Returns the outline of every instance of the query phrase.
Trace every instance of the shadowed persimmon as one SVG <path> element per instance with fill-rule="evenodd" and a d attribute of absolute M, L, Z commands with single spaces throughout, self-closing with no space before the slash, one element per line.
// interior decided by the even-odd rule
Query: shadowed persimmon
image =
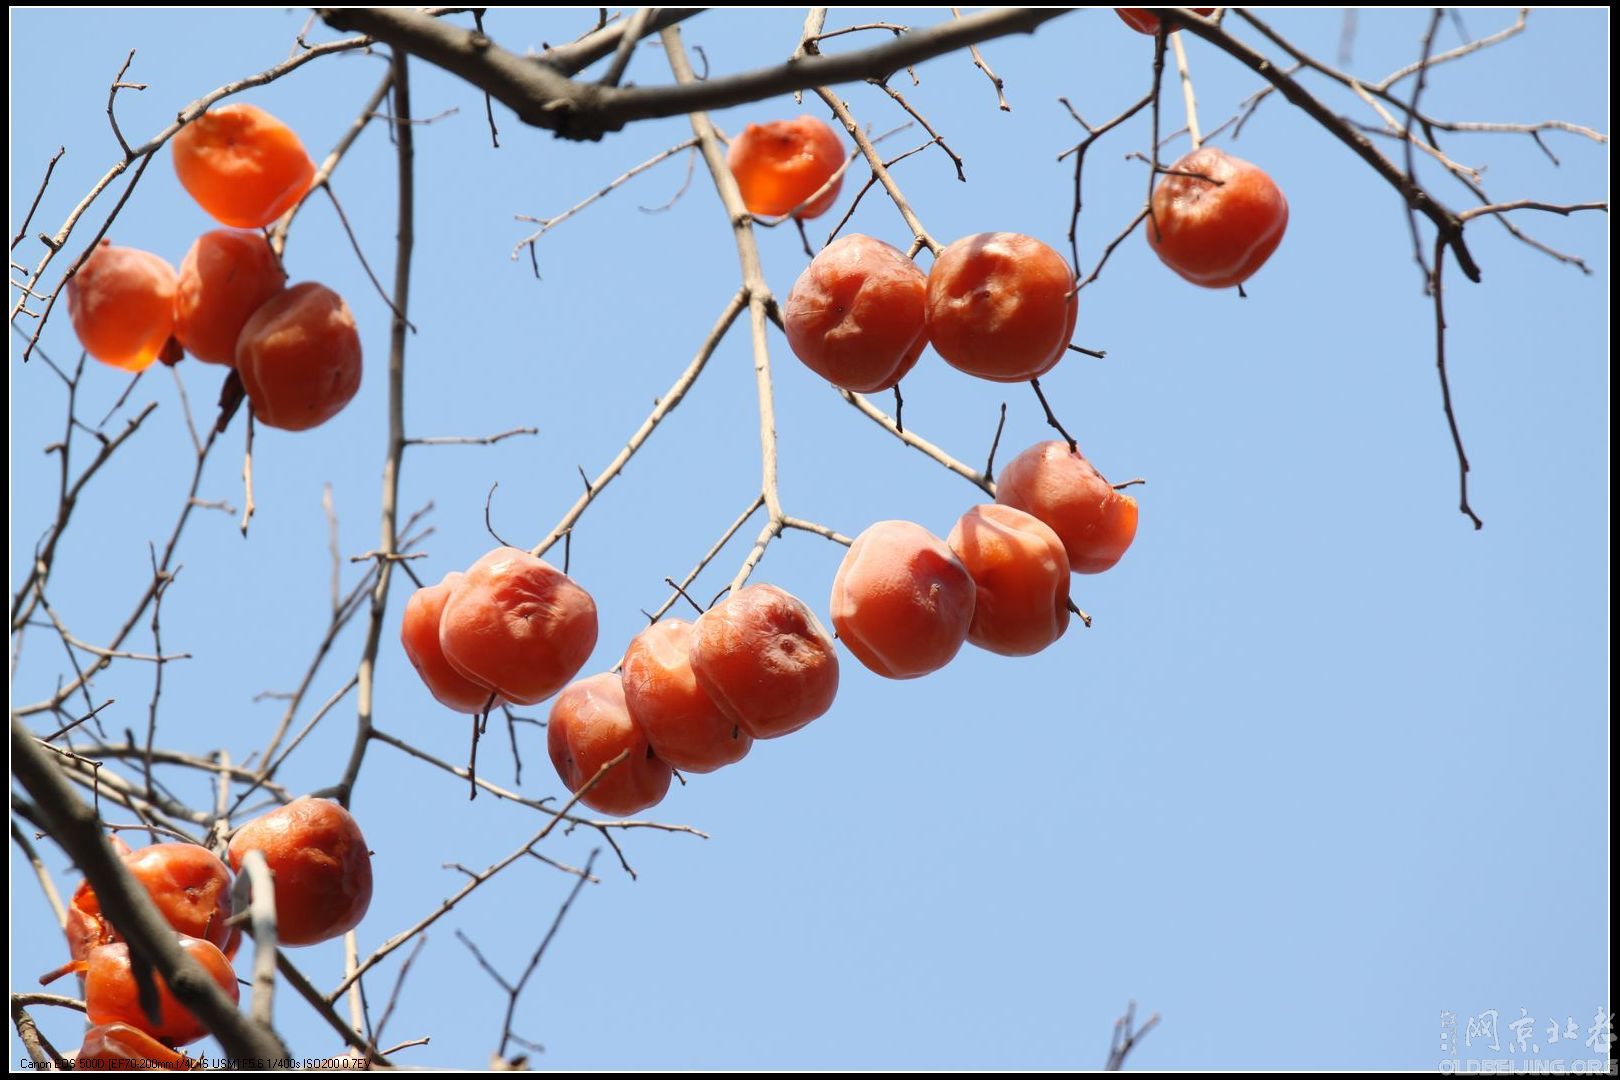
<path fill-rule="evenodd" d="M 101 1071 L 190 1070 L 197 1064 L 181 1052 L 163 1044 L 139 1029 L 122 1021 L 93 1026 L 85 1032 L 83 1043 L 73 1059 L 75 1071 L 88 1070 Z"/>
<path fill-rule="evenodd" d="M 632 640 L 623 658 L 622 672 L 623 690 L 629 712 L 644 733 L 655 754 L 675 768 L 694 773 L 705 773 L 741 760 L 752 748 L 753 738 L 724 714 L 698 683 L 690 662 L 692 623 L 668 617 L 646 628 Z"/>
<path fill-rule="evenodd" d="M 205 362 L 227 365 L 235 364 L 237 339 L 249 318 L 267 301 L 286 286 L 286 275 L 268 242 L 260 234 L 224 229 L 207 232 L 196 240 L 182 262 L 177 283 L 174 308 L 174 334 L 189 354 Z"/>
<path fill-rule="evenodd" d="M 129 872 L 144 887 L 163 918 L 176 932 L 211 942 L 229 956 L 234 956 L 240 939 L 240 928 L 228 924 L 233 911 L 230 871 L 220 859 L 201 845 L 185 843 L 155 844 L 133 851 L 115 838 L 114 845 Z M 121 934 L 105 917 L 95 893 L 86 880 L 75 890 L 65 916 L 70 955 L 75 960 L 84 960 L 93 947 L 123 940 Z"/>
<path fill-rule="evenodd" d="M 154 972 L 153 977 L 160 1003 L 159 1018 L 153 1022 L 141 1006 L 127 943 L 119 942 L 92 948 L 85 959 L 63 970 L 74 970 L 84 976 L 86 1014 L 92 1025 L 121 1023 L 131 1026 L 172 1047 L 196 1041 L 209 1034 L 205 1025 L 177 1001 L 161 976 Z M 238 985 L 230 962 L 213 943 L 184 935 L 176 935 L 180 947 L 203 968 L 233 1003 L 239 1000 Z"/>
<path fill-rule="evenodd" d="M 1114 489 L 1086 458 L 1070 450 L 1066 442 L 1054 440 L 1037 444 L 1019 454 L 1003 468 L 997 484 L 996 502 L 1028 512 L 1048 526 L 1061 538 L 1073 573 L 1099 573 L 1114 567 L 1134 540 L 1138 519 L 1137 500 Z"/>
<path fill-rule="evenodd" d="M 835 645 L 807 605 L 775 585 L 759 584 L 745 587 L 705 612 L 693 625 L 690 660 L 698 682 L 727 717 L 757 739 L 775 738 L 799 729 L 825 713 L 832 705 L 838 686 L 838 663 Z"/>
<path fill-rule="evenodd" d="M 967 640 L 978 646 L 1001 655 L 1022 656 L 1039 652 L 1061 637 L 1070 621 L 1068 608 L 1070 571 L 1061 540 L 1048 526 L 1021 510 L 995 503 L 972 507 L 955 525 L 947 542 L 966 567 L 976 584 L 975 609 Z"/>
<path fill-rule="evenodd" d="M 654 754 L 645 734 L 628 711 L 621 676 L 606 672 L 574 682 L 560 692 L 549 713 L 547 736 L 549 754 L 560 778 L 571 792 L 579 792 L 602 767 L 623 753 L 628 754 L 579 800 L 586 805 L 604 814 L 627 817 L 658 804 L 667 792 L 673 776 L 669 765 Z"/>
<path fill-rule="evenodd" d="M 137 249 L 115 246 L 103 239 L 67 284 L 69 318 L 82 345 L 96 360 L 134 373 L 143 370 L 160 357 L 174 332 L 175 303 L 177 276 L 171 265 L 155 254 Z"/>
<path fill-rule="evenodd" d="M 1141 33 L 1152 36 L 1158 33 L 1161 22 L 1154 9 L 1114 9 L 1119 16 L 1127 25 Z M 1196 8 L 1191 10 L 1200 16 L 1207 17 L 1214 12 L 1214 8 Z"/>
<path fill-rule="evenodd" d="M 1240 285 L 1260 269 L 1279 245 L 1288 224 L 1288 205 L 1279 188 L 1264 171 L 1219 149 L 1205 146 L 1176 161 L 1154 190 L 1147 228 L 1148 242 L 1163 263 L 1190 282 L 1212 289 Z"/>
<path fill-rule="evenodd" d="M 819 252 L 794 285 L 783 310 L 784 332 L 795 355 L 810 369 L 840 388 L 865 393 L 891 389 L 914 365 L 927 343 L 925 316 L 928 276 L 898 249 L 868 236 L 856 234 L 839 238 Z"/>
<path fill-rule="evenodd" d="M 967 637 L 975 606 L 975 585 L 966 568 L 948 546 L 921 525 L 904 521 L 883 521 L 870 526 L 856 539 L 843 560 L 833 583 L 830 612 L 838 637 L 870 671 L 892 679 L 911 679 L 939 670 L 955 657 Z"/>
<path fill-rule="evenodd" d="M 440 646 L 446 662 L 466 679 L 490 687 L 511 703 L 533 705 L 553 695 L 578 674 L 595 646 L 598 632 L 596 605 L 588 593 L 560 570 L 524 551 L 501 546 L 475 561 L 445 602 L 440 617 Z"/>
<path fill-rule="evenodd" d="M 445 657 L 440 642 L 441 612 L 452 593 L 466 577 L 461 572 L 450 572 L 436 585 L 420 588 L 407 601 L 401 625 L 401 641 L 406 655 L 434 698 L 453 711 L 470 714 L 482 712 L 489 706 L 493 691 L 485 684 L 468 678 L 456 670 Z"/>
<path fill-rule="evenodd" d="M 1000 232 L 971 235 L 953 242 L 940 253 L 928 275 L 927 330 L 934 348 L 950 365 L 966 373 L 997 382 L 1027 381 L 1052 369 L 1064 355 L 1076 324 L 1078 305 L 1072 272 L 1063 257 L 1041 241 L 1021 234 Z"/>
<path fill-rule="evenodd" d="M 184 126 L 171 140 L 174 165 L 181 184 L 205 211 L 227 226 L 251 229 L 269 225 L 298 202 L 311 187 L 316 169 L 298 136 L 285 123 L 258 107 L 241 102 L 213 108 Z"/>
<path fill-rule="evenodd" d="M 306 796 L 249 822 L 235 833 L 228 848 L 232 868 L 240 873 L 244 856 L 253 849 L 262 852 L 273 876 L 278 940 L 284 946 L 311 945 L 337 937 L 354 928 L 364 918 L 373 894 L 371 856 L 356 820 L 342 806 L 330 800 Z"/>
<path fill-rule="evenodd" d="M 257 421 L 272 427 L 294 431 L 311 429 L 336 416 L 358 391 L 362 375 L 360 340 L 351 310 L 337 293 L 317 283 L 301 283 L 275 295 L 255 311 L 242 328 L 236 347 L 236 367 Z"/>
<path fill-rule="evenodd" d="M 831 127 L 814 116 L 803 115 L 794 119 L 747 125 L 742 133 L 731 141 L 727 161 L 749 213 L 772 217 L 788 213 L 815 194 L 843 165 L 847 151 Z M 820 196 L 793 215 L 802 221 L 814 218 L 825 212 L 837 198 L 842 182 L 841 176 Z"/>

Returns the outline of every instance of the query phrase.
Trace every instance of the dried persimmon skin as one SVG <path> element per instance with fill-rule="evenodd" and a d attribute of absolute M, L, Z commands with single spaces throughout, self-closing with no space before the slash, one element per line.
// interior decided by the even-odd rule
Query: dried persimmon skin
<path fill-rule="evenodd" d="M 622 663 L 622 678 L 627 707 L 657 756 L 683 772 L 706 773 L 741 760 L 751 749 L 754 740 L 722 712 L 698 682 L 690 664 L 691 623 L 677 618 L 664 618 L 643 630 L 628 646 Z"/>
<path fill-rule="evenodd" d="M 848 551 L 835 577 L 830 605 L 831 616 L 839 639 L 868 669 L 889 679 L 912 679 L 941 669 L 955 657 L 967 638 L 975 605 L 976 586 L 966 567 L 947 545 L 923 527 L 907 521 L 882 521 L 863 531 Z"/>
<path fill-rule="evenodd" d="M 289 947 L 311 945 L 337 937 L 359 925 L 367 911 L 374 891 L 370 852 L 356 820 L 342 806 L 329 800 L 305 796 L 258 818 L 239 829 L 230 842 L 228 858 L 238 873 L 249 850 L 260 850 L 274 878 L 278 942 Z"/>
<path fill-rule="evenodd" d="M 1068 629 L 1070 569 L 1063 545 L 1056 533 L 1032 515 L 997 503 L 972 507 L 955 525 L 947 542 L 968 569 L 976 584 L 975 611 L 967 639 L 976 646 L 1001 655 L 1016 656 L 1033 655 L 1055 642 Z"/>
<path fill-rule="evenodd" d="M 830 126 L 817 118 L 806 115 L 794 119 L 749 125 L 731 142 L 727 162 L 749 213 L 765 216 L 777 216 L 793 212 L 800 221 L 815 218 L 831 207 L 840 192 L 842 177 L 828 184 L 846 160 L 845 148 Z M 826 185 L 827 190 L 807 205 L 799 207 Z"/>
<path fill-rule="evenodd" d="M 842 389 L 866 394 L 892 388 L 912 369 L 927 344 L 926 313 L 927 275 L 899 250 L 869 236 L 854 234 L 837 239 L 819 252 L 794 285 L 783 308 L 784 330 L 792 351 L 808 368 Z"/>
<path fill-rule="evenodd" d="M 1287 201 L 1274 181 L 1262 170 L 1215 147 L 1202 147 L 1171 165 L 1154 190 L 1146 229 L 1149 245 L 1165 264 L 1189 282 L 1213 289 L 1240 285 L 1255 274 L 1275 252 L 1286 231 L 1289 214 Z"/>
<path fill-rule="evenodd" d="M 927 321 L 929 340 L 946 363 L 968 374 L 996 382 L 1024 382 L 1050 371 L 1064 356 L 1076 325 L 1078 302 L 1072 270 L 1065 259 L 1044 242 L 1022 234 L 999 232 L 975 234 L 957 240 L 941 251 L 928 274 Z"/>
<path fill-rule="evenodd" d="M 601 779 L 580 795 L 580 801 L 599 812 L 625 818 L 657 805 L 668 791 L 673 775 L 669 765 L 653 753 L 645 734 L 629 712 L 621 678 L 618 674 L 604 673 L 573 682 L 558 695 L 548 717 L 548 752 L 559 776 L 572 792 L 580 793 L 602 768 L 622 756 Z"/>
<path fill-rule="evenodd" d="M 171 141 L 173 162 L 181 184 L 206 212 L 227 226 L 253 230 L 268 225 L 298 203 L 311 187 L 317 170 L 299 138 L 286 124 L 264 110 L 246 103 L 233 103 L 211 109 L 184 125 Z"/>
<path fill-rule="evenodd" d="M 1060 440 L 1049 440 L 1026 449 L 1005 465 L 997 481 L 996 502 L 1028 512 L 1049 526 L 1061 538 L 1073 573 L 1101 573 L 1117 564 L 1134 541 L 1138 523 L 1138 506 L 1135 498 L 1114 489 L 1087 459 Z"/>
<path fill-rule="evenodd" d="M 835 644 L 811 611 L 797 598 L 774 585 L 760 584 L 745 587 L 709 609 L 694 624 L 690 658 L 697 680 L 726 716 L 758 740 L 790 734 L 828 712 L 836 696 L 840 676 Z"/>

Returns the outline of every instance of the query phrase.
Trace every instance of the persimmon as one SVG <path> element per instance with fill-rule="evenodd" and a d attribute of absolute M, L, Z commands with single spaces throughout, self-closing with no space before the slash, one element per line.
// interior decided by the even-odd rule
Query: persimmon
<path fill-rule="evenodd" d="M 440 616 L 440 646 L 445 660 L 466 679 L 488 686 L 510 702 L 531 706 L 560 691 L 580 670 L 596 645 L 598 629 L 596 606 L 589 593 L 556 568 L 520 549 L 500 546 L 474 562 L 446 600 Z"/>
<path fill-rule="evenodd" d="M 92 1025 L 126 1024 L 172 1047 L 196 1041 L 209 1034 L 207 1028 L 176 1000 L 163 978 L 154 971 L 153 976 L 159 999 L 159 1018 L 154 1022 L 141 1007 L 127 943 L 120 942 L 94 947 L 85 959 L 63 970 L 75 970 L 84 976 L 86 1014 Z M 178 944 L 192 959 L 198 962 L 233 1003 L 239 1000 L 238 984 L 230 961 L 209 941 L 177 934 Z"/>
<path fill-rule="evenodd" d="M 434 698 L 454 711 L 470 714 L 482 712 L 489 706 L 493 691 L 489 686 L 466 677 L 456 670 L 445 657 L 440 642 L 441 613 L 450 595 L 465 578 L 461 572 L 450 572 L 436 585 L 418 589 L 407 602 L 401 626 L 401 640 L 406 655 Z"/>
<path fill-rule="evenodd" d="M 1135 498 L 1115 490 L 1087 459 L 1060 440 L 1038 443 L 1019 454 L 1003 468 L 997 484 L 996 502 L 1027 512 L 1049 526 L 1061 539 L 1073 573 L 1100 573 L 1114 566 L 1133 542 L 1138 525 L 1138 507 Z"/>
<path fill-rule="evenodd" d="M 871 237 L 855 234 L 837 239 L 819 252 L 793 286 L 783 311 L 784 329 L 791 349 L 807 367 L 840 388 L 858 392 L 874 392 L 892 388 L 913 367 L 927 343 L 925 316 L 928 276 L 898 249 Z"/>
<path fill-rule="evenodd" d="M 243 326 L 236 345 L 236 368 L 259 423 L 297 432 L 318 426 L 335 416 L 357 394 L 362 378 L 361 346 L 353 314 L 338 294 L 318 283 L 302 283 L 277 293 L 255 311 Z"/>
<path fill-rule="evenodd" d="M 643 730 L 630 715 L 620 675 L 605 672 L 571 683 L 555 699 L 548 718 L 548 752 L 558 775 L 571 792 L 579 792 L 603 766 L 626 751 L 628 756 L 616 765 L 579 800 L 600 813 L 626 817 L 652 807 L 663 799 L 673 778 L 670 765 L 655 755 Z"/>
<path fill-rule="evenodd" d="M 694 623 L 690 652 L 691 665 L 698 682 L 724 714 L 757 740 L 778 737 L 795 731 L 827 712 L 836 697 L 839 675 L 835 644 L 809 608 L 792 595 L 774 585 L 758 584 L 743 588 L 704 613 Z"/>
<path fill-rule="evenodd" d="M 205 211 L 225 225 L 241 228 L 260 228 L 276 220 L 302 198 L 313 182 L 316 167 L 301 142 L 287 125 L 260 107 L 238 102 L 212 109 L 183 126 L 171 141 L 175 169 L 183 187 Z"/>
<path fill-rule="evenodd" d="M 947 246 L 937 257 L 928 275 L 927 330 L 935 350 L 952 366 L 968 374 L 999 382 L 1025 381 L 1048 372 L 1064 356 L 1075 326 L 1079 306 L 1070 265 L 1053 248 L 1029 236 L 996 231 L 964 237 Z"/>
<path fill-rule="evenodd" d="M 329 800 L 305 796 L 247 823 L 234 834 L 228 848 L 232 868 L 240 873 L 244 857 L 250 849 L 262 852 L 273 876 L 278 942 L 285 946 L 306 946 L 338 937 L 359 924 L 369 907 L 373 889 L 371 856 L 356 820 L 345 808 Z"/>
<path fill-rule="evenodd" d="M 196 240 L 182 262 L 176 288 L 174 310 L 174 334 L 189 354 L 207 363 L 234 365 L 237 341 L 247 321 L 265 302 L 285 288 L 287 276 L 267 240 L 261 234 L 222 229 L 205 233 Z"/>
<path fill-rule="evenodd" d="M 141 1030 L 127 1023 L 114 1022 L 94 1026 L 86 1031 L 82 1045 L 74 1057 L 74 1070 L 117 1071 L 167 1070 L 189 1071 L 197 1064 L 181 1052 L 163 1044 Z"/>
<path fill-rule="evenodd" d="M 1059 639 L 1068 627 L 1070 570 L 1061 540 L 1052 529 L 1031 515 L 1010 506 L 990 504 L 973 507 L 957 522 L 947 541 L 972 576 L 976 586 L 975 609 L 967 640 L 982 648 L 1002 655 L 1021 656 L 1037 653 Z"/>
<path fill-rule="evenodd" d="M 698 683 L 689 659 L 693 624 L 677 618 L 666 618 L 649 626 L 632 640 L 623 657 L 622 682 L 627 708 L 659 758 L 686 772 L 705 773 L 741 760 L 753 746 L 753 738 L 725 715 Z"/>
<path fill-rule="evenodd" d="M 1152 36 L 1158 33 L 1160 26 L 1160 18 L 1154 13 L 1155 9 L 1114 9 L 1119 16 L 1127 25 L 1144 34 Z M 1190 9 L 1201 16 L 1207 17 L 1215 11 L 1214 7 L 1205 9 Z"/>
<path fill-rule="evenodd" d="M 749 213 L 774 216 L 792 212 L 824 186 L 843 164 L 847 155 L 844 146 L 830 126 L 813 116 L 803 115 L 794 119 L 749 125 L 731 142 L 727 161 Z M 821 195 L 793 215 L 800 220 L 814 219 L 831 207 L 841 189 L 841 176 Z"/>
<path fill-rule="evenodd" d="M 175 304 L 177 276 L 172 266 L 157 255 L 142 250 L 115 246 L 103 239 L 69 281 L 67 289 L 70 320 L 82 346 L 99 361 L 134 373 L 143 370 L 163 354 L 174 332 Z"/>
<path fill-rule="evenodd" d="M 130 874 L 145 888 L 159 912 L 176 932 L 209 941 L 229 956 L 234 956 L 240 940 L 240 928 L 228 924 L 233 912 L 230 871 L 220 859 L 203 846 L 186 843 L 155 844 L 133 851 L 116 838 L 113 843 Z M 70 954 L 75 961 L 85 959 L 92 948 L 122 940 L 122 936 L 103 914 L 98 898 L 86 880 L 75 890 L 67 910 L 66 927 Z"/>
<path fill-rule="evenodd" d="M 1213 146 L 1191 152 L 1172 165 L 1154 190 L 1147 230 L 1148 242 L 1163 263 L 1190 282 L 1213 289 L 1241 285 L 1264 265 L 1280 243 L 1288 222 L 1288 205 L 1279 188 L 1264 171 Z"/>
<path fill-rule="evenodd" d="M 953 659 L 967 638 L 975 606 L 975 584 L 966 567 L 944 542 L 920 525 L 905 521 L 882 521 L 863 531 L 847 552 L 834 580 L 830 609 L 837 636 L 866 667 L 884 677 L 910 680 L 940 669 Z"/>

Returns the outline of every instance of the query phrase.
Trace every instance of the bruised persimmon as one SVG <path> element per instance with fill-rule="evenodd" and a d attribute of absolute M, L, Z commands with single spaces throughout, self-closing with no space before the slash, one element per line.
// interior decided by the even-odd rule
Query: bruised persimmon
<path fill-rule="evenodd" d="M 214 364 L 234 365 L 238 337 L 247 320 L 268 300 L 284 288 L 287 276 L 267 240 L 259 234 L 221 228 L 204 234 L 196 240 L 182 262 L 177 283 L 174 310 L 174 334 L 188 353 L 200 360 Z"/>
<path fill-rule="evenodd" d="M 252 850 L 261 851 L 273 876 L 278 942 L 285 946 L 306 946 L 338 937 L 359 924 L 368 908 L 374 890 L 370 853 L 355 818 L 335 801 L 305 796 L 249 822 L 236 832 L 229 845 L 231 867 L 240 872 L 245 855 Z"/>
<path fill-rule="evenodd" d="M 174 333 L 176 274 L 171 265 L 155 254 L 134 248 L 118 247 L 103 239 L 67 283 L 69 317 L 83 348 L 99 361 L 134 373 L 143 370 L 161 356 Z"/>
<path fill-rule="evenodd" d="M 233 912 L 230 870 L 209 849 L 190 843 L 161 843 L 132 851 L 120 841 L 113 842 L 127 870 L 146 890 L 162 917 L 179 933 L 209 941 L 232 957 L 240 941 L 240 928 L 228 924 Z M 66 927 L 70 954 L 74 960 L 84 960 L 93 947 L 123 940 L 121 935 L 105 916 L 95 893 L 86 880 L 75 891 L 67 908 Z"/>
<path fill-rule="evenodd" d="M 975 584 L 966 567 L 943 541 L 921 526 L 907 521 L 882 521 L 866 529 L 850 547 L 834 579 L 830 615 L 839 638 L 867 668 L 880 675 L 897 679 L 917 678 L 943 667 L 957 654 L 967 637 L 975 606 Z"/>
<path fill-rule="evenodd" d="M 1003 469 L 997 483 L 996 502 L 1028 512 L 1051 528 L 1061 539 L 1073 573 L 1100 573 L 1114 566 L 1133 542 L 1139 520 L 1136 499 L 1114 489 L 1089 461 L 1062 441 L 1052 440 L 1032 446 L 1015 457 Z"/>
<path fill-rule="evenodd" d="M 803 115 L 794 119 L 749 125 L 731 142 L 727 161 L 749 213 L 774 216 L 793 211 L 822 188 L 843 164 L 847 155 L 844 146 L 830 126 L 813 116 Z M 797 219 L 807 220 L 823 214 L 835 201 L 842 184 L 841 176 L 820 196 L 794 214 Z"/>
<path fill-rule="evenodd" d="M 698 682 L 689 661 L 693 624 L 677 618 L 666 618 L 649 626 L 632 640 L 624 655 L 622 667 L 623 690 L 629 712 L 644 733 L 655 754 L 674 767 L 687 772 L 704 773 L 741 760 L 752 748 L 753 738 L 724 714 Z"/>
<path fill-rule="evenodd" d="M 492 690 L 485 684 L 468 678 L 456 670 L 445 657 L 440 642 L 440 623 L 443 609 L 451 593 L 465 579 L 462 573 L 450 572 L 436 585 L 418 589 L 407 602 L 401 626 L 401 640 L 405 653 L 434 698 L 450 709 L 469 714 L 482 712 L 489 706 Z"/>
<path fill-rule="evenodd" d="M 92 948 L 86 958 L 63 970 L 77 970 L 84 978 L 86 1015 L 92 1025 L 126 1024 L 170 1046 L 177 1046 L 196 1041 L 209 1034 L 206 1026 L 176 1000 L 163 978 L 154 971 L 153 976 L 159 999 L 159 1018 L 154 1022 L 141 1006 L 128 945 L 120 942 Z M 230 961 L 211 942 L 177 934 L 179 946 L 200 965 L 232 1002 L 239 1001 L 238 985 Z"/>
<path fill-rule="evenodd" d="M 440 647 L 448 664 L 466 679 L 489 687 L 510 702 L 531 706 L 558 692 L 579 672 L 595 647 L 598 630 L 596 606 L 589 593 L 555 567 L 520 549 L 501 546 L 475 561 L 446 600 L 440 615 Z"/>
<path fill-rule="evenodd" d="M 1264 171 L 1213 146 L 1191 152 L 1172 165 L 1153 192 L 1147 235 L 1150 246 L 1165 264 L 1189 282 L 1213 289 L 1241 285 L 1264 265 L 1280 243 L 1288 222 L 1288 205 L 1279 188 Z"/>
<path fill-rule="evenodd" d="M 191 1070 L 197 1064 L 181 1052 L 163 1044 L 141 1030 L 127 1023 L 114 1022 L 94 1026 L 86 1031 L 83 1042 L 73 1059 L 75 1071 L 88 1070 L 100 1071 Z"/>
<path fill-rule="evenodd" d="M 560 778 L 571 792 L 579 792 L 603 766 L 627 751 L 626 759 L 617 764 L 579 800 L 601 813 L 626 817 L 656 805 L 666 795 L 673 776 L 670 765 L 655 755 L 645 734 L 628 711 L 622 679 L 617 674 L 603 673 L 577 681 L 566 687 L 553 703 L 548 720 L 548 752 Z"/>
<path fill-rule="evenodd" d="M 1000 232 L 971 235 L 957 240 L 941 251 L 928 274 L 927 331 L 934 348 L 950 365 L 966 373 L 997 382 L 1025 381 L 1050 371 L 1064 355 L 1075 327 L 1078 305 L 1073 274 L 1064 258 L 1043 242 L 1021 234 Z"/>
<path fill-rule="evenodd" d="M 1154 13 L 1156 9 L 1114 9 L 1119 16 L 1127 25 L 1141 33 L 1152 36 L 1158 33 L 1161 23 L 1160 18 Z M 1207 17 L 1214 12 L 1215 8 L 1196 8 L 1191 10 L 1200 16 Z"/>
<path fill-rule="evenodd" d="M 795 731 L 827 712 L 836 696 L 839 676 L 835 645 L 813 613 L 801 601 L 774 585 L 758 584 L 743 588 L 701 615 L 694 624 L 690 652 L 691 665 L 698 682 L 727 717 L 756 739 L 775 738 Z"/>
<path fill-rule="evenodd" d="M 807 367 L 840 388 L 865 393 L 891 389 L 913 367 L 927 343 L 925 316 L 928 276 L 898 249 L 871 237 L 855 234 L 837 239 L 819 252 L 791 289 L 783 311 L 784 330 L 791 349 Z"/>
<path fill-rule="evenodd" d="M 332 418 L 356 395 L 362 379 L 361 346 L 353 314 L 338 294 L 318 283 L 303 283 L 277 293 L 255 311 L 242 328 L 236 344 L 236 367 L 256 420 L 271 427 L 295 431 L 310 429 Z"/>
<path fill-rule="evenodd" d="M 226 225 L 241 228 L 260 228 L 276 220 L 302 198 L 313 182 L 315 166 L 297 135 L 282 121 L 254 105 L 238 103 L 211 109 L 182 127 L 171 140 L 174 165 L 182 185 L 207 213 Z"/>
<path fill-rule="evenodd" d="M 1070 570 L 1061 540 L 1051 528 L 1023 511 L 996 503 L 973 507 L 956 523 L 947 542 L 964 564 L 976 585 L 975 609 L 967 640 L 982 648 L 1002 655 L 1021 656 L 1037 653 L 1060 638 L 1068 626 Z"/>

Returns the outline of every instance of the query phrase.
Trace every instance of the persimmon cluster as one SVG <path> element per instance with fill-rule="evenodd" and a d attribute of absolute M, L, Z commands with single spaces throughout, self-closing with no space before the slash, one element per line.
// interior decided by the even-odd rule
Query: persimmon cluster
<path fill-rule="evenodd" d="M 229 227 L 202 234 L 188 251 L 178 272 L 158 255 L 101 241 L 67 284 L 70 318 L 83 347 L 99 361 L 129 371 L 141 371 L 160 358 L 171 365 L 188 353 L 201 361 L 235 367 L 259 423 L 287 430 L 307 430 L 332 418 L 357 394 L 361 379 L 361 348 L 354 316 L 342 298 L 324 285 L 308 282 L 290 286 L 279 256 L 259 230 L 293 208 L 310 189 L 316 169 L 296 135 L 281 121 L 253 105 L 233 104 L 210 110 L 184 126 L 172 139 L 173 159 L 181 183 L 205 211 Z"/>
<path fill-rule="evenodd" d="M 233 910 L 232 869 L 239 872 L 248 851 L 260 850 L 272 875 L 278 944 L 285 946 L 311 945 L 337 937 L 359 924 L 369 905 L 372 889 L 370 854 L 354 818 L 337 803 L 305 796 L 237 829 L 228 847 L 229 866 L 206 847 L 187 843 L 162 843 L 133 851 L 115 836 L 110 843 L 175 934 L 180 947 L 199 964 L 233 1002 L 238 1000 L 238 986 L 232 963 L 240 942 L 241 913 Z M 128 944 L 103 912 L 94 890 L 84 881 L 70 898 L 65 927 L 71 961 L 40 979 L 45 984 L 71 972 L 83 976 L 87 1017 L 92 1024 L 77 1060 L 119 1069 L 119 1062 L 143 1061 L 175 1068 L 189 1068 L 189 1061 L 175 1049 L 204 1037 L 208 1029 L 177 1001 L 160 976 L 153 974 L 160 1004 L 156 1017 L 141 1007 Z"/>

